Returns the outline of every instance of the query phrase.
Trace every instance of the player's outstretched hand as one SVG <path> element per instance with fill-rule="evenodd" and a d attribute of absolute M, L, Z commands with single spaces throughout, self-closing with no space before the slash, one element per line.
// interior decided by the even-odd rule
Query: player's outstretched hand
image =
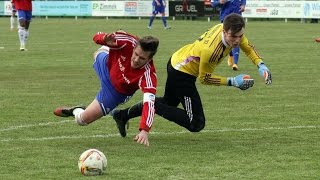
<path fill-rule="evenodd" d="M 240 74 L 240 75 L 228 79 L 229 83 L 229 84 L 242 90 L 246 90 L 253 86 L 254 84 L 254 79 L 251 79 L 250 75 Z"/>
<path fill-rule="evenodd" d="M 258 65 L 258 69 L 260 76 L 262 76 L 264 78 L 265 82 L 265 84 L 270 85 L 271 85 L 272 81 L 272 77 L 270 72 L 269 70 L 263 62 Z"/>
<path fill-rule="evenodd" d="M 148 136 L 148 132 L 144 130 L 141 130 L 136 136 L 134 139 L 137 143 L 143 144 L 147 146 L 149 146 Z"/>

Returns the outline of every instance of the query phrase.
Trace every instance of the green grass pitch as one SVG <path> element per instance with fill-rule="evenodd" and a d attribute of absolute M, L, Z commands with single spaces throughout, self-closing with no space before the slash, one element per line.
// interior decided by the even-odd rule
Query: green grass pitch
<path fill-rule="evenodd" d="M 318 179 L 320 175 L 320 95 L 320 45 L 313 41 L 315 37 L 320 36 L 319 25 L 294 21 L 254 21 L 249 19 L 246 29 L 246 35 L 260 53 L 273 76 L 273 84 L 267 87 L 258 74 L 257 68 L 241 53 L 239 66 L 240 71 L 234 73 L 224 60 L 215 73 L 226 76 L 234 76 L 241 73 L 250 74 L 255 80 L 254 87 L 246 91 L 230 87 L 205 86 L 197 83 L 201 95 L 206 117 L 206 128 L 199 133 L 192 133 L 156 115 L 152 131 L 149 137 L 151 147 L 145 147 L 134 142 L 133 138 L 138 130 L 139 118 L 131 121 L 128 137 L 121 138 L 111 117 L 107 116 L 86 127 L 81 127 L 74 123 L 73 118 L 58 118 L 53 115 L 53 111 L 57 106 L 66 105 L 88 104 L 93 100 L 99 88 L 99 83 L 92 67 L 92 53 L 99 47 L 91 41 L 95 32 L 102 31 L 109 32 L 122 29 L 141 36 L 152 35 L 159 37 L 161 46 L 155 58 L 159 81 L 158 94 L 163 95 L 166 73 L 165 68 L 168 59 L 172 53 L 183 45 L 192 42 L 208 28 L 218 23 L 218 21 L 169 20 L 172 30 L 164 30 L 159 19 L 155 20 L 153 30 L 147 30 L 148 19 L 104 19 L 34 18 L 30 27 L 30 35 L 26 52 L 20 52 L 17 31 L 10 31 L 9 17 L 1 17 L 0 22 L 0 121 L 0 179 L 90 179 L 81 175 L 77 166 L 77 160 L 82 152 L 90 148 L 96 148 L 105 153 L 108 159 L 108 168 L 106 174 L 95 179 L 275 179 Z M 126 105 L 120 107 L 126 107 L 142 99 L 141 93 L 137 93 Z"/>

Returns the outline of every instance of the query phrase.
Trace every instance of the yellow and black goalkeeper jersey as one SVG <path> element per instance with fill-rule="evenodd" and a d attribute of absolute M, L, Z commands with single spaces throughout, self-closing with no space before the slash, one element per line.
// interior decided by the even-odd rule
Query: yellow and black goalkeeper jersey
<path fill-rule="evenodd" d="M 227 77 L 225 77 L 213 74 L 215 69 L 221 62 L 230 52 L 232 48 L 224 41 L 223 34 L 223 24 L 218 24 L 207 31 L 198 38 L 194 43 L 186 45 L 174 53 L 171 59 L 171 63 L 173 67 L 177 70 L 181 71 L 199 78 L 201 83 L 205 84 L 216 85 L 227 85 Z M 243 36 L 240 44 L 240 48 L 255 65 L 258 65 L 262 60 L 262 59 L 255 50 L 253 45 L 249 43 L 248 39 L 244 36 Z"/>

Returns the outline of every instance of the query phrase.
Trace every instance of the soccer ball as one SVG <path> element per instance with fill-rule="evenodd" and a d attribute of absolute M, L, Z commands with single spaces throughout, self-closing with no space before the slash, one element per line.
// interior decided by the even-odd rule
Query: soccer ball
<path fill-rule="evenodd" d="M 106 170 L 107 166 L 107 159 L 105 155 L 100 151 L 96 149 L 89 149 L 82 153 L 79 159 L 78 164 L 79 169 L 82 174 L 88 176 L 102 175 Z"/>

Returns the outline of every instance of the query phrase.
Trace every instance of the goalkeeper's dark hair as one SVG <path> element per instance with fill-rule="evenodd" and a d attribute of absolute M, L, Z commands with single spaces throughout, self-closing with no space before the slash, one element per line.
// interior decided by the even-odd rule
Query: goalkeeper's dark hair
<path fill-rule="evenodd" d="M 145 36 L 138 40 L 138 44 L 136 45 L 140 45 L 141 49 L 146 52 L 150 52 L 150 54 L 149 58 L 151 58 L 156 54 L 159 43 L 159 40 L 156 38 L 152 36 Z"/>
<path fill-rule="evenodd" d="M 241 31 L 243 27 L 244 29 L 245 27 L 245 22 L 242 16 L 238 14 L 234 13 L 232 13 L 228 15 L 224 18 L 223 24 L 223 28 L 226 32 L 230 30 L 231 30 L 231 34 L 235 34 Z"/>

